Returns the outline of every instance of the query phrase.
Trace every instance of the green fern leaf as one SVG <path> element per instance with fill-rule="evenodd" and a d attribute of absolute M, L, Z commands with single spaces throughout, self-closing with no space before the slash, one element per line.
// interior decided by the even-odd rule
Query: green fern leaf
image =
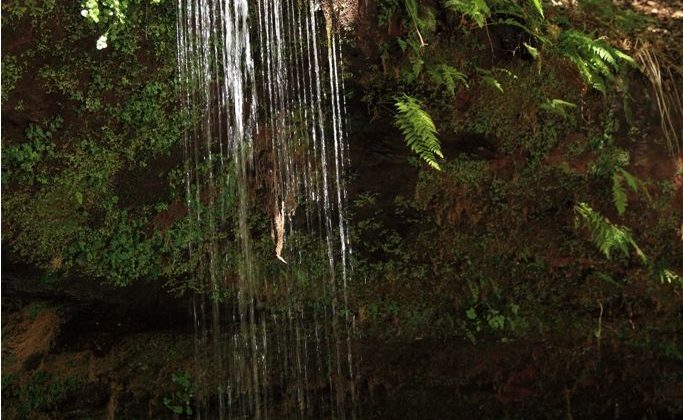
<path fill-rule="evenodd" d="M 533 7 L 534 7 L 541 17 L 545 18 L 542 4 L 541 0 L 529 0 Z"/>
<path fill-rule="evenodd" d="M 431 167 L 437 170 L 441 169 L 437 159 L 443 158 L 440 142 L 437 136 L 437 130 L 430 115 L 422 109 L 421 105 L 418 100 L 405 94 L 398 98 L 395 104 L 397 112 L 395 118 L 395 124 L 403 134 L 406 145 Z"/>
<path fill-rule="evenodd" d="M 635 65 L 635 60 L 630 55 L 626 54 L 621 51 L 617 49 L 614 49 L 613 52 L 616 57 L 630 64 Z"/>
<path fill-rule="evenodd" d="M 485 75 L 486 76 L 482 76 L 483 81 L 490 86 L 496 88 L 500 93 L 504 93 L 504 90 L 501 84 L 498 80 L 491 76 Z"/>
<path fill-rule="evenodd" d="M 445 6 L 473 21 L 481 28 L 486 24 L 486 20 L 490 17 L 491 11 L 486 1 L 487 0 L 445 0 Z"/>
<path fill-rule="evenodd" d="M 637 178 L 622 168 L 620 168 L 612 175 L 612 195 L 615 206 L 619 215 L 623 215 L 627 206 L 627 193 L 621 181 L 625 181 L 628 187 L 634 192 L 638 192 L 639 188 Z"/>
<path fill-rule="evenodd" d="M 603 254 L 606 258 L 611 259 L 615 250 L 626 256 L 630 256 L 630 249 L 632 249 L 642 262 L 646 263 L 648 260 L 633 238 L 629 229 L 623 226 L 614 225 L 610 221 L 594 210 L 586 203 L 581 202 L 574 208 L 581 217 L 582 224 L 589 230 L 593 242 Z"/>
<path fill-rule="evenodd" d="M 560 99 L 551 99 L 553 100 L 548 100 L 544 103 L 540 105 L 540 108 L 548 112 L 553 113 L 565 118 L 568 117 L 567 109 L 576 108 L 576 104 Z"/>
<path fill-rule="evenodd" d="M 529 53 L 532 57 L 532 58 L 536 60 L 540 55 L 539 50 L 536 48 L 525 42 L 523 44 Z"/>
<path fill-rule="evenodd" d="M 637 192 L 639 188 L 639 183 L 638 179 L 627 171 L 622 168 L 621 167 L 618 171 L 621 176 L 623 176 L 624 179 L 629 187 L 635 192 Z"/>
<path fill-rule="evenodd" d="M 674 272 L 669 269 L 663 268 L 657 269 L 657 274 L 659 278 L 661 283 L 675 283 L 683 285 L 683 277 Z"/>
<path fill-rule="evenodd" d="M 612 191 L 613 201 L 619 215 L 623 215 L 626 209 L 627 203 L 627 195 L 621 183 L 621 178 L 616 172 L 612 177 Z"/>
<path fill-rule="evenodd" d="M 450 95 L 454 97 L 457 84 L 462 83 L 465 87 L 469 87 L 467 77 L 462 73 L 453 67 L 446 64 L 440 64 L 431 68 L 428 73 L 433 82 L 437 85 L 444 86 Z"/>
<path fill-rule="evenodd" d="M 594 39 L 583 33 L 571 30 L 561 32 L 559 42 L 559 51 L 573 63 L 586 83 L 597 90 L 605 93 L 607 89 L 607 81 L 613 81 L 621 70 L 623 63 L 630 64 L 636 63 L 631 57 L 610 45 L 602 39 Z"/>

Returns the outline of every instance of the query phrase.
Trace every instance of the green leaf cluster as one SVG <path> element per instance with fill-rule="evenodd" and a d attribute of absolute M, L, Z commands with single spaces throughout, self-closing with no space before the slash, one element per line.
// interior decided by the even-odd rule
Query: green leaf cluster
<path fill-rule="evenodd" d="M 600 38 L 594 39 L 582 32 L 575 30 L 565 30 L 560 33 L 558 44 L 558 50 L 575 65 L 585 82 L 592 87 L 603 93 L 607 92 L 608 83 L 616 81 L 618 75 L 626 64 L 634 64 L 633 58 L 608 44 L 605 40 Z"/>
<path fill-rule="evenodd" d="M 619 215 L 623 215 L 627 206 L 627 199 L 628 199 L 626 190 L 623 185 L 624 181 L 633 192 L 638 192 L 638 180 L 631 174 L 625 170 L 620 168 L 612 175 L 612 194 L 615 207 Z"/>
<path fill-rule="evenodd" d="M 138 2 L 135 0 L 85 0 L 82 4 L 81 15 L 93 24 L 105 28 L 104 32 L 98 39 L 95 47 L 99 50 L 107 48 L 110 35 L 116 36 L 123 26 L 127 23 L 127 19 L 129 12 L 129 8 Z M 148 0 L 152 4 L 159 4 L 162 0 Z"/>
<path fill-rule="evenodd" d="M 431 117 L 422 107 L 419 101 L 413 97 L 405 94 L 398 98 L 395 104 L 396 109 L 395 124 L 403 134 L 406 144 L 423 160 L 430 166 L 436 170 L 440 170 L 438 159 L 444 157 L 441 151 L 440 141 L 437 137 L 437 130 Z"/>
<path fill-rule="evenodd" d="M 166 407 L 176 415 L 185 415 L 190 416 L 193 414 L 192 405 L 192 400 L 196 392 L 196 386 L 188 372 L 179 371 L 176 373 L 172 374 L 172 380 L 178 389 L 169 396 L 163 397 L 163 402 Z"/>
<path fill-rule="evenodd" d="M 632 249 L 644 264 L 648 259 L 638 246 L 633 237 L 631 232 L 627 227 L 616 225 L 594 210 L 586 202 L 581 202 L 574 207 L 581 219 L 582 224 L 589 230 L 593 242 L 605 256 L 610 259 L 615 255 L 615 251 L 625 256 L 629 256 Z"/>
<path fill-rule="evenodd" d="M 455 90 L 458 83 L 460 83 L 467 87 L 469 87 L 466 75 L 455 68 L 445 63 L 441 63 L 429 69 L 428 72 L 431 80 L 438 86 L 443 86 L 451 96 L 455 96 Z"/>
<path fill-rule="evenodd" d="M 448 8 L 475 22 L 480 28 L 484 26 L 487 20 L 491 15 L 491 10 L 486 0 L 446 0 L 444 4 Z"/>

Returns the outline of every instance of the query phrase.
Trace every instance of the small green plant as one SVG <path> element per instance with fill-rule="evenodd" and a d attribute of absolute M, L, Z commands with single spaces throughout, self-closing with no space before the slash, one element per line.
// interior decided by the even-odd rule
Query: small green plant
<path fill-rule="evenodd" d="M 435 17 L 432 9 L 427 7 L 422 7 L 417 0 L 403 0 L 405 9 L 409 16 L 416 34 L 420 42 L 420 47 L 428 46 L 422 34 L 425 31 L 432 31 L 435 26 Z"/>
<path fill-rule="evenodd" d="M 569 118 L 568 110 L 576 108 L 576 104 L 559 99 L 550 99 L 540 105 L 540 108 L 548 112 L 549 113 L 557 115 L 563 118 Z"/>
<path fill-rule="evenodd" d="M 608 44 L 604 39 L 600 38 L 595 39 L 581 32 L 574 30 L 567 30 L 560 33 L 558 45 L 559 51 L 573 63 L 586 83 L 593 88 L 603 93 L 607 92 L 608 83 L 615 82 L 619 73 L 623 68 L 625 64 L 635 64 L 633 58 Z"/>
<path fill-rule="evenodd" d="M 634 35 L 641 32 L 646 29 L 648 25 L 652 23 L 653 18 L 628 8 L 621 7 L 616 3 L 611 0 L 581 0 L 578 4 L 584 11 L 584 13 L 590 13 L 591 17 L 601 22 L 602 26 L 609 28 L 611 30 L 618 30 L 622 36 Z"/>
<path fill-rule="evenodd" d="M 37 124 L 31 123 L 25 131 L 25 136 L 28 141 L 9 147 L 5 150 L 6 156 L 3 156 L 6 161 L 6 165 L 3 165 L 8 177 L 3 177 L 3 182 L 8 182 L 7 178 L 16 177 L 20 182 L 27 183 L 31 183 L 35 180 L 42 184 L 47 183 L 47 178 L 45 174 L 36 174 L 36 168 L 39 163 L 55 155 L 55 145 L 52 141 L 53 133 L 59 129 L 63 122 L 62 118 L 58 116 L 47 123 L 47 127 L 44 128 Z"/>
<path fill-rule="evenodd" d="M 43 371 L 37 371 L 30 376 L 27 382 L 20 382 L 18 377 L 11 375 L 2 377 L 2 399 L 8 402 L 6 406 L 3 402 L 3 415 L 7 409 L 15 414 L 16 418 L 40 418 L 44 417 L 43 413 L 48 413 L 57 409 L 60 405 L 83 389 L 84 383 L 82 379 L 75 377 L 63 378 L 51 373 Z"/>
<path fill-rule="evenodd" d="M 178 389 L 169 396 L 164 397 L 163 400 L 164 405 L 176 415 L 182 415 L 191 416 L 193 412 L 191 404 L 196 392 L 196 385 L 192 382 L 192 378 L 190 374 L 179 370 L 177 373 L 172 374 L 171 379 Z"/>
<path fill-rule="evenodd" d="M 27 16 L 30 17 L 31 24 L 34 26 L 44 23 L 44 21 L 54 15 L 54 11 L 57 1 L 55 0 L 26 0 L 19 2 L 4 2 L 2 5 L 2 9 L 3 29 L 7 24 L 15 22 Z M 3 78 L 4 76 L 4 68 L 3 70 Z"/>
<path fill-rule="evenodd" d="M 448 8 L 463 15 L 464 17 L 473 21 L 481 28 L 485 25 L 487 20 L 491 14 L 491 9 L 485 0 L 446 0 L 444 5 Z"/>
<path fill-rule="evenodd" d="M 594 210 L 586 203 L 582 202 L 574 207 L 581 219 L 582 223 L 589 231 L 591 235 L 592 241 L 608 259 L 612 259 L 615 250 L 625 256 L 629 256 L 632 249 L 644 264 L 647 262 L 647 258 L 635 241 L 630 231 L 627 227 L 615 225 L 599 213 Z"/>
<path fill-rule="evenodd" d="M 41 302 L 34 302 L 29 305 L 28 310 L 28 315 L 31 320 L 35 320 L 37 316 L 43 312 L 47 307 L 45 303 Z"/>
<path fill-rule="evenodd" d="M 454 97 L 456 88 L 458 83 L 462 84 L 466 87 L 468 87 L 468 81 L 466 75 L 453 67 L 446 64 L 439 64 L 429 69 L 427 72 L 432 81 L 438 86 L 444 86 L 450 95 Z"/>
<path fill-rule="evenodd" d="M 504 0 L 446 0 L 444 4 L 446 8 L 460 14 L 466 19 L 472 21 L 480 28 L 492 25 L 504 25 L 517 28 L 543 43 L 548 41 L 543 34 L 545 26 L 545 17 L 541 0 L 516 1 Z"/>
<path fill-rule="evenodd" d="M 15 56 L 5 54 L 2 58 L 2 79 L 1 102 L 4 103 L 8 99 L 10 94 L 14 89 L 17 83 L 22 76 L 23 68 L 18 58 Z"/>
<path fill-rule="evenodd" d="M 500 334 L 505 332 L 514 333 L 525 327 L 525 322 L 520 316 L 519 312 L 520 306 L 511 302 L 507 307 L 499 309 L 492 307 L 487 304 L 485 309 L 481 309 L 478 305 L 473 306 L 466 310 L 465 314 L 467 321 L 465 324 L 465 335 L 473 344 L 476 343 L 476 333 L 481 333 L 487 328 L 491 331 Z M 502 341 L 507 341 L 510 339 L 504 336 Z"/>
<path fill-rule="evenodd" d="M 133 0 L 86 0 L 82 5 L 81 15 L 90 22 L 106 28 L 103 34 L 98 39 L 95 47 L 99 50 L 107 48 L 109 39 L 112 36 L 116 37 L 120 30 L 127 22 L 127 17 L 129 13 L 129 8 L 139 1 Z M 159 4 L 162 0 L 149 0 L 151 4 Z"/>
<path fill-rule="evenodd" d="M 655 271 L 661 283 L 666 283 L 670 284 L 674 283 L 676 284 L 683 285 L 683 277 L 682 277 L 668 268 L 660 268 Z"/>
<path fill-rule="evenodd" d="M 633 192 L 638 192 L 639 188 L 639 181 L 631 174 L 620 167 L 612 176 L 612 191 L 613 201 L 619 215 L 623 215 L 627 206 L 627 194 L 623 184 L 624 181 Z"/>
<path fill-rule="evenodd" d="M 437 130 L 430 115 L 424 110 L 418 100 L 405 94 L 398 98 L 395 104 L 397 112 L 395 119 L 395 124 L 403 134 L 406 144 L 422 159 L 430 166 L 437 170 L 441 169 L 437 159 L 439 158 L 443 159 L 440 142 L 437 136 Z"/>
<path fill-rule="evenodd" d="M 501 93 L 505 93 L 501 83 L 499 81 L 495 76 L 493 71 L 491 70 L 481 68 L 477 68 L 477 72 L 478 72 L 480 76 L 482 81 L 487 85 L 495 89 Z M 497 68 L 492 69 L 495 70 L 499 70 L 513 77 L 513 79 L 516 78 L 513 74 L 505 69 Z"/>
<path fill-rule="evenodd" d="M 129 216 L 126 211 L 116 210 L 111 207 L 107 209 L 108 214 L 102 227 L 95 231 L 83 231 L 80 236 L 70 248 L 68 252 L 71 258 L 81 265 L 83 269 L 97 276 L 108 278 L 111 283 L 120 286 L 124 286 L 136 279 L 150 279 L 160 275 L 158 271 L 159 256 L 154 251 L 159 245 L 159 236 L 148 237 L 144 230 L 147 222 L 144 218 L 136 218 Z"/>

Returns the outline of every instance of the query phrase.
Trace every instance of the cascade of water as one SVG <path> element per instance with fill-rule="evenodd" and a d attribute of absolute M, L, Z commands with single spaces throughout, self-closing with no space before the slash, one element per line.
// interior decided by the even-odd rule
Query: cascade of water
<path fill-rule="evenodd" d="M 193 305 L 196 340 L 195 361 L 199 393 L 195 411 L 196 418 L 256 417 L 261 419 L 278 412 L 301 417 L 355 415 L 355 370 L 352 345 L 354 319 L 349 310 L 348 285 L 351 249 L 345 215 L 346 190 L 344 176 L 348 160 L 343 79 L 340 74 L 341 50 L 331 7 L 325 9 L 315 0 L 178 0 L 178 65 L 182 104 L 193 124 L 184 134 L 186 197 L 192 233 L 187 252 L 195 271 L 190 287 L 196 292 Z M 265 257 L 253 220 L 259 215 L 269 215 L 274 253 Z M 260 260 L 266 257 L 271 261 L 267 271 Z M 310 261 L 319 253 L 320 261 Z"/>

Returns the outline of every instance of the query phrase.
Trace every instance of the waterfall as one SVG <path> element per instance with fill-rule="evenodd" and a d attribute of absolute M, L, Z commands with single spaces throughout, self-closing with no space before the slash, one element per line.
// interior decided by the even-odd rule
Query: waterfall
<path fill-rule="evenodd" d="M 189 210 L 188 257 L 193 271 L 187 287 L 194 293 L 193 308 L 195 331 L 195 379 L 199 387 L 194 413 L 197 418 L 270 417 L 356 417 L 356 367 L 353 353 L 354 315 L 349 311 L 350 241 L 345 216 L 346 191 L 344 174 L 349 160 L 340 39 L 332 7 L 325 7 L 315 0 L 177 0 L 178 71 L 182 107 L 191 122 L 184 135 L 186 203 Z"/>

